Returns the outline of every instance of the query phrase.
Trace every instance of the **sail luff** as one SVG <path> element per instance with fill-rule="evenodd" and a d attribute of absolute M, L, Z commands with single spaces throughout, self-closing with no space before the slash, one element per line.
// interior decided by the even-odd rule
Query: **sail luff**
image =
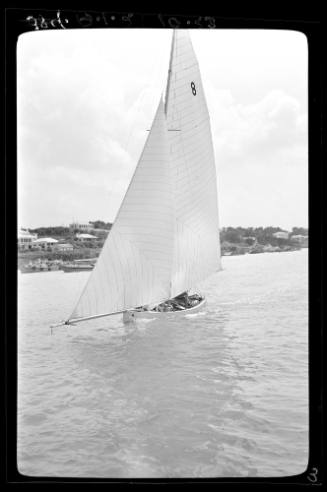
<path fill-rule="evenodd" d="M 175 39 L 176 35 L 175 32 L 176 30 L 174 28 L 173 32 L 171 46 L 170 56 L 168 74 L 166 87 L 165 98 L 165 115 L 167 112 L 168 101 L 169 95 L 170 81 L 171 77 L 172 67 L 173 54 L 175 43 Z"/>

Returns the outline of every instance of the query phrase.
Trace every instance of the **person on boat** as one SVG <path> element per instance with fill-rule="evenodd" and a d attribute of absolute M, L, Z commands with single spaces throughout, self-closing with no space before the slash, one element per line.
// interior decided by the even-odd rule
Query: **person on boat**
<path fill-rule="evenodd" d="M 171 302 L 169 301 L 168 300 L 165 304 L 165 311 L 169 311 L 167 312 L 173 311 L 173 307 Z"/>
<path fill-rule="evenodd" d="M 193 307 L 197 305 L 198 303 L 199 305 L 200 299 L 198 297 L 194 297 L 192 296 L 189 301 L 190 302 L 190 306 Z"/>
<path fill-rule="evenodd" d="M 174 310 L 184 310 L 185 308 L 182 304 L 178 302 L 175 299 L 171 301 L 172 305 Z"/>
<path fill-rule="evenodd" d="M 158 305 L 158 310 L 159 312 L 163 312 L 166 311 L 166 303 L 162 303 Z"/>
<path fill-rule="evenodd" d="M 175 298 L 179 304 L 183 306 L 185 309 L 191 306 L 189 298 L 187 291 L 184 292 Z"/>

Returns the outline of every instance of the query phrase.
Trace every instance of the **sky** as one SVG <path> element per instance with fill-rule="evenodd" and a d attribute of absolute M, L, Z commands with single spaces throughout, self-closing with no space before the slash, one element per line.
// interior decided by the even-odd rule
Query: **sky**
<path fill-rule="evenodd" d="M 28 228 L 47 226 L 66 226 L 74 220 L 80 221 L 99 220 L 113 222 L 140 156 L 160 98 L 166 84 L 172 34 L 170 29 L 83 29 L 79 30 L 38 31 L 21 34 L 17 47 L 18 199 L 18 226 Z M 199 30 L 190 30 L 193 46 L 199 63 L 210 116 L 215 153 L 220 227 L 237 226 L 249 227 L 276 226 L 289 230 L 294 226 L 307 227 L 308 223 L 307 40 L 301 32 L 286 30 Z"/>

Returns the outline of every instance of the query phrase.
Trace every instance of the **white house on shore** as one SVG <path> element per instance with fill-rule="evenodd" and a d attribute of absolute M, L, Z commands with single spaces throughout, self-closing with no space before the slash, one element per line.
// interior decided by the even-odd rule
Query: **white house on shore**
<path fill-rule="evenodd" d="M 33 241 L 32 247 L 36 249 L 44 250 L 50 248 L 51 248 L 59 242 L 59 241 L 50 237 L 43 237 L 45 238 L 40 238 Z"/>
<path fill-rule="evenodd" d="M 30 233 L 28 229 L 20 229 L 18 232 L 17 240 L 18 248 L 21 250 L 25 250 L 32 249 L 32 245 L 35 240 L 37 240 L 37 234 L 34 234 Z"/>
<path fill-rule="evenodd" d="M 60 252 L 65 251 L 72 251 L 74 248 L 72 244 L 68 243 L 61 243 L 59 242 L 58 244 L 54 245 L 55 252 L 56 251 Z"/>
<path fill-rule="evenodd" d="M 20 251 L 35 250 L 52 250 L 60 252 L 61 251 L 71 251 L 75 248 L 72 244 L 64 242 L 65 241 L 61 240 L 60 241 L 50 237 L 44 237 L 38 238 L 38 235 L 30 233 L 27 229 L 19 229 L 17 238 L 18 248 Z"/>
<path fill-rule="evenodd" d="M 291 239 L 297 242 L 300 246 L 304 247 L 308 247 L 308 237 L 307 235 L 303 235 L 297 234 L 299 235 L 293 235 L 292 234 Z"/>
<path fill-rule="evenodd" d="M 32 245 L 33 243 L 37 238 L 37 234 L 33 234 L 27 229 L 21 229 L 18 231 L 17 240 L 17 244 L 19 249 L 22 250 L 32 249 Z"/>
<path fill-rule="evenodd" d="M 289 237 L 289 232 L 285 231 L 279 231 L 274 233 L 273 232 L 273 236 L 276 238 L 281 239 L 288 239 Z"/>
<path fill-rule="evenodd" d="M 69 228 L 71 232 L 77 231 L 86 232 L 86 233 L 91 231 L 93 229 L 93 225 L 88 222 L 79 222 L 75 221 L 77 222 L 71 222 L 73 223 L 69 224 Z"/>
<path fill-rule="evenodd" d="M 76 239 L 79 241 L 83 242 L 87 242 L 94 241 L 98 239 L 98 237 L 90 234 L 84 233 L 80 233 L 82 234 L 76 234 Z"/>

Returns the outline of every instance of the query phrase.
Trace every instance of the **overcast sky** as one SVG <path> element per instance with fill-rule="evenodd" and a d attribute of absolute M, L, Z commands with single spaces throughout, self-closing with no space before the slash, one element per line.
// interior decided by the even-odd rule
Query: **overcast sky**
<path fill-rule="evenodd" d="M 25 33 L 19 38 L 18 49 L 18 226 L 29 227 L 68 225 L 73 219 L 82 221 L 95 220 L 113 221 L 139 158 L 159 100 L 166 83 L 172 31 L 160 29 L 83 29 Z M 211 121 L 216 161 L 220 226 L 280 226 L 289 230 L 292 226 L 307 226 L 308 175 L 307 170 L 307 41 L 303 34 L 293 31 L 261 30 L 208 30 L 191 30 L 191 38 L 199 63 Z"/>

